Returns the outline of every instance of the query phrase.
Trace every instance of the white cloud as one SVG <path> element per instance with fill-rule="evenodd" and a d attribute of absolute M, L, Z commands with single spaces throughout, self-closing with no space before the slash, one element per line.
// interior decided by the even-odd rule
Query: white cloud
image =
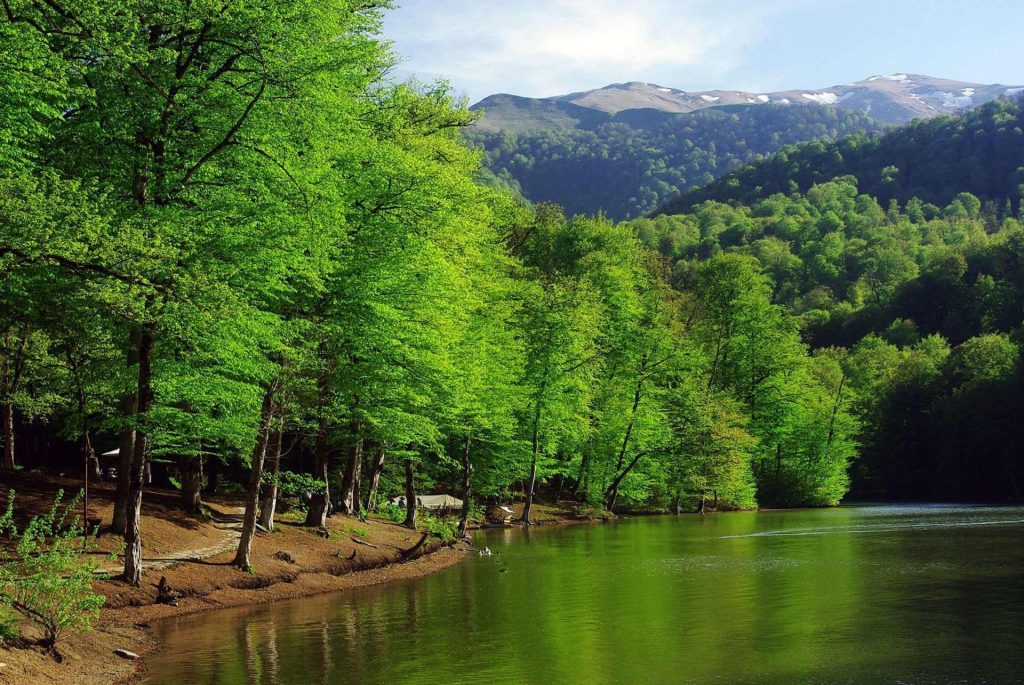
<path fill-rule="evenodd" d="M 385 34 L 394 41 L 397 52 L 406 59 L 403 70 L 427 79 L 445 77 L 474 100 L 496 91 L 535 96 L 554 95 L 620 81 L 639 80 L 686 88 L 708 87 L 741 65 L 746 48 L 759 36 L 759 24 L 770 14 L 781 12 L 800 0 L 767 3 L 742 0 L 406 0 L 386 18 Z"/>

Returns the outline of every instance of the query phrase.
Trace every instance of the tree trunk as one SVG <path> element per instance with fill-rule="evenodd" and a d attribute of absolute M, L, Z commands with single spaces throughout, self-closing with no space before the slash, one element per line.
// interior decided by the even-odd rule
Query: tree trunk
<path fill-rule="evenodd" d="M 134 421 L 138 402 L 137 389 L 124 392 L 121 398 L 121 417 L 125 424 L 120 434 L 117 476 L 112 523 L 112 532 L 122 535 L 126 534 L 126 527 L 130 473 L 134 449 L 135 435 Z M 138 329 L 132 329 L 129 347 L 125 362 L 130 369 L 138 363 Z"/>
<path fill-rule="evenodd" d="M 358 515 L 361 504 L 359 497 L 363 447 L 363 440 L 359 437 L 360 427 L 359 422 L 354 422 L 351 427 L 355 441 L 350 450 L 349 457 L 343 479 L 340 501 L 340 512 L 349 515 Z"/>
<path fill-rule="evenodd" d="M 405 485 L 406 507 L 406 518 L 402 525 L 415 530 L 416 520 L 416 497 L 414 479 L 415 474 L 413 461 L 406 458 L 405 463 L 406 480 Z"/>
<path fill-rule="evenodd" d="M 274 528 L 274 519 L 278 489 L 277 477 L 280 472 L 280 462 L 282 453 L 283 431 L 279 428 L 273 435 L 269 453 L 268 470 L 271 477 L 263 490 L 258 521 L 259 525 L 272 532 Z"/>
<path fill-rule="evenodd" d="M 458 530 L 458 537 L 465 537 L 467 533 L 471 493 L 471 477 L 473 468 L 470 457 L 470 452 L 471 436 L 467 434 L 464 440 L 464 446 L 462 458 L 462 496 L 463 504 L 460 515 Z"/>
<path fill-rule="evenodd" d="M 15 440 L 13 410 L 13 404 L 9 403 L 4 403 L 0 412 L 0 419 L 3 425 L 4 447 L 2 466 L 3 470 L 14 470 L 15 466 Z"/>
<path fill-rule="evenodd" d="M 326 421 L 322 420 L 315 440 L 314 451 L 314 470 L 313 477 L 323 482 L 323 491 L 312 496 L 310 502 L 305 523 L 307 527 L 321 528 L 325 526 L 328 511 L 329 497 L 328 477 L 329 463 L 328 425 Z"/>
<path fill-rule="evenodd" d="M 532 435 L 532 453 L 530 475 L 527 484 L 523 513 L 521 519 L 521 523 L 525 526 L 531 525 L 530 518 L 536 481 L 538 456 L 539 452 L 539 434 L 541 411 L 541 402 L 539 396 L 535 408 Z M 544 385 L 542 383 L 541 394 L 543 394 Z"/>
<path fill-rule="evenodd" d="M 589 488 L 591 456 L 589 447 L 584 453 L 582 457 L 579 472 L 576 483 L 575 498 L 579 501 L 585 501 L 589 499 L 588 494 Z"/>
<path fill-rule="evenodd" d="M 630 416 L 619 452 L 616 470 L 621 471 L 628 448 L 642 394 L 644 376 L 643 374 L 646 368 L 646 356 L 642 362 L 632 405 Z M 619 485 L 636 463 L 638 459 L 634 459 L 628 468 L 615 478 L 607 494 L 607 510 L 612 511 L 617 499 Z"/>
<path fill-rule="evenodd" d="M 214 457 L 206 462 L 206 485 L 203 491 L 208 495 L 212 495 L 216 494 L 219 486 L 221 464 L 219 459 L 215 454 Z"/>
<path fill-rule="evenodd" d="M 380 477 L 383 471 L 385 459 L 385 449 L 382 444 L 376 452 L 374 458 L 371 469 L 369 489 L 366 501 L 367 512 L 372 513 L 376 511 L 377 505 L 376 500 Z"/>
<path fill-rule="evenodd" d="M 566 478 L 564 474 L 559 474 L 559 481 L 557 489 L 552 503 L 556 506 L 560 504 L 563 495 Z"/>
<path fill-rule="evenodd" d="M 263 470 L 273 413 L 273 403 L 276 386 L 276 381 L 266 388 L 261 410 L 260 423 L 251 458 L 251 468 L 242 527 L 238 547 L 232 564 L 245 571 L 251 570 L 251 545 L 254 536 Z"/>
<path fill-rule="evenodd" d="M 706 490 L 702 489 L 701 493 L 701 497 L 697 513 L 704 514 L 706 509 Z"/>
<path fill-rule="evenodd" d="M 0 380 L 0 389 L 5 393 L 7 401 L 3 404 L 0 413 L 0 418 L 4 439 L 4 451 L 0 467 L 4 470 L 15 470 L 15 452 L 14 413 L 13 397 L 19 388 L 21 378 L 26 362 L 26 349 L 29 333 L 27 327 L 22 330 L 13 368 L 9 356 L 4 357 L 3 371 Z M 9 328 L 5 333 L 5 348 L 12 351 L 12 333 Z"/>
<path fill-rule="evenodd" d="M 145 428 L 140 426 L 134 440 L 131 462 L 126 514 L 124 579 L 133 586 L 138 586 L 141 578 L 141 509 L 143 493 L 143 470 L 146 459 L 147 439 Z M 152 402 L 152 372 L 151 368 L 154 333 L 150 326 L 146 326 L 140 331 L 138 349 L 138 369 L 137 414 L 143 415 L 143 422 Z"/>
<path fill-rule="evenodd" d="M 672 501 L 672 510 L 675 515 L 681 515 L 681 499 L 679 495 L 676 495 Z"/>
<path fill-rule="evenodd" d="M 181 499 L 182 507 L 187 514 L 198 515 L 202 513 L 202 503 L 201 494 L 203 479 L 203 458 L 201 454 L 183 459 L 181 465 Z"/>
<path fill-rule="evenodd" d="M 536 485 L 537 465 L 537 452 L 535 447 L 531 463 L 530 475 L 527 481 L 526 487 L 524 507 L 521 519 L 521 523 L 525 526 L 531 525 L 530 518 L 534 494 L 534 490 Z"/>
<path fill-rule="evenodd" d="M 606 499 L 606 510 L 613 511 L 617 499 L 619 488 L 623 479 L 627 476 L 636 465 L 645 452 L 639 452 L 630 463 L 613 481 L 606 491 L 605 495 Z"/>

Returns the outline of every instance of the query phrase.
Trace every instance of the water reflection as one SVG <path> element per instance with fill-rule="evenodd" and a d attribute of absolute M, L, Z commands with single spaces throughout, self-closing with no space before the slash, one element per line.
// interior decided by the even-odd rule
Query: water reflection
<path fill-rule="evenodd" d="M 149 684 L 240 685 L 490 683 L 563 683 L 1024 682 L 1024 509 L 971 507 L 847 507 L 839 509 L 636 519 L 615 524 L 521 531 L 491 531 L 481 541 L 497 553 L 492 557 L 476 557 L 438 576 L 387 587 L 178 619 L 159 625 L 169 645 L 150 665 Z"/>

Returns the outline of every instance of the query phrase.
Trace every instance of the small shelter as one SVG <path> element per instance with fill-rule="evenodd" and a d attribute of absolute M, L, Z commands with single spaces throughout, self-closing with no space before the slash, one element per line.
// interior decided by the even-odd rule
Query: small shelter
<path fill-rule="evenodd" d="M 461 510 L 463 506 L 463 501 L 453 496 L 445 494 L 439 495 L 420 495 L 416 497 L 417 505 L 427 511 L 438 513 L 444 515 L 456 512 Z M 400 507 L 404 507 L 406 503 L 405 496 L 390 498 L 389 503 Z"/>

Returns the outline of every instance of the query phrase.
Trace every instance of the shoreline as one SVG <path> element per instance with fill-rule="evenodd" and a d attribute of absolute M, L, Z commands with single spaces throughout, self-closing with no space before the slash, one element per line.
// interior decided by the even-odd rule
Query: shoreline
<path fill-rule="evenodd" d="M 363 520 L 337 515 L 328 521 L 329 537 L 324 538 L 284 516 L 272 533 L 258 532 L 252 549 L 257 571 L 246 574 L 230 565 L 233 551 L 220 552 L 201 558 L 164 559 L 170 564 L 161 564 L 158 558 L 149 559 L 139 589 L 115 580 L 96 581 L 97 591 L 105 595 L 106 602 L 92 632 L 69 636 L 59 644 L 63 664 L 34 648 L 0 650 L 0 685 L 42 682 L 72 682 L 82 685 L 132 685 L 146 676 L 148 659 L 164 647 L 153 626 L 160 621 L 225 609 L 247 607 L 422 578 L 448 569 L 464 561 L 474 550 L 470 541 L 442 543 L 432 538 L 418 555 L 404 561 L 396 552 L 410 546 L 420 534 L 383 519 Z M 580 524 L 603 524 L 635 517 L 672 516 L 666 511 L 636 511 L 617 516 L 584 516 L 568 501 L 560 506 L 534 504 L 533 527 L 547 529 Z M 177 605 L 156 604 L 156 583 L 165 575 L 179 598 Z M 511 525 L 471 526 L 471 532 L 525 529 L 519 522 Z M 230 509 L 228 502 L 221 500 L 214 511 L 225 517 Z M 137 656 L 130 660 L 117 655 L 117 650 L 128 650 Z M 277 556 L 287 549 L 293 557 L 285 561 Z M 517 516 L 521 514 L 521 503 L 514 504 Z"/>
<path fill-rule="evenodd" d="M 153 624 L 179 617 L 233 608 L 258 606 L 275 602 L 306 598 L 324 594 L 344 592 L 402 581 L 420 579 L 451 568 L 465 561 L 473 552 L 472 541 L 466 540 L 433 549 L 408 561 L 394 560 L 376 567 L 361 570 L 338 576 L 321 572 L 303 572 L 293 579 L 282 579 L 264 587 L 239 592 L 233 589 L 215 592 L 198 598 L 202 603 L 179 603 L 178 607 L 154 604 L 143 607 L 125 607 L 106 610 L 111 613 L 97 629 L 130 628 L 140 632 L 139 644 L 144 644 L 137 660 L 125 662 L 133 667 L 123 679 L 112 681 L 113 685 L 130 685 L 143 680 L 147 671 L 146 660 L 165 646 L 153 631 Z M 620 518 L 576 518 L 569 510 L 541 506 L 532 526 L 540 528 L 548 528 L 584 524 L 606 524 Z M 510 526 L 470 526 L 471 532 L 495 530 L 524 530 L 523 526 L 517 523 Z M 141 609 L 149 609 L 145 613 L 150 615 L 144 623 L 131 620 L 138 617 Z"/>
<path fill-rule="evenodd" d="M 166 499 L 170 493 L 152 492 L 144 513 L 144 572 L 139 588 L 114 579 L 94 581 L 94 590 L 106 599 L 91 632 L 65 635 L 58 643 L 61 662 L 37 647 L 0 648 L 0 685 L 31 683 L 75 683 L 79 685 L 129 685 L 145 678 L 148 658 L 164 647 L 152 627 L 158 621 L 224 609 L 252 606 L 421 578 L 456 566 L 472 552 L 471 542 L 446 543 L 433 538 L 410 559 L 403 559 L 401 552 L 413 547 L 421 534 L 386 520 L 374 518 L 365 520 L 339 515 L 330 518 L 324 535 L 304 527 L 296 514 L 283 514 L 272 532 L 258 531 L 251 550 L 255 569 L 251 574 L 232 567 L 234 531 L 230 524 L 238 515 L 236 501 L 222 498 L 206 503 L 211 515 L 201 519 L 182 518 L 176 511 L 176 501 Z M 533 520 L 537 528 L 604 521 L 579 515 L 567 506 L 535 505 Z M 36 493 L 22 481 L 23 501 L 43 507 L 60 483 L 47 483 Z M 178 600 L 175 605 L 157 603 L 157 584 L 164 578 Z M 109 517 L 106 488 L 101 488 L 92 508 Z M 108 548 L 120 541 L 107 533 L 100 537 L 100 546 Z M 117 655 L 121 649 L 137 655 L 130 659 Z M 30 628 L 25 630 L 26 640 L 37 637 Z"/>
<path fill-rule="evenodd" d="M 180 617 L 234 608 L 259 606 L 276 602 L 311 597 L 323 594 L 339 593 L 401 581 L 419 579 L 448 569 L 464 561 L 471 551 L 467 544 L 461 543 L 455 546 L 441 547 L 406 562 L 393 562 L 339 576 L 321 572 L 302 572 L 293 580 L 280 580 L 264 587 L 245 590 L 230 588 L 201 596 L 191 597 L 175 606 L 154 604 L 143 607 L 128 607 L 109 609 L 94 632 L 101 631 L 123 635 L 125 630 L 137 633 L 135 644 L 139 658 L 135 660 L 127 660 L 111 655 L 123 665 L 124 674 L 118 679 L 110 681 L 115 685 L 128 685 L 142 681 L 147 672 L 147 659 L 164 648 L 164 643 L 155 635 L 154 624 Z M 145 621 L 139 622 L 140 614 L 145 614 Z M 88 634 L 79 637 L 88 639 Z"/>

